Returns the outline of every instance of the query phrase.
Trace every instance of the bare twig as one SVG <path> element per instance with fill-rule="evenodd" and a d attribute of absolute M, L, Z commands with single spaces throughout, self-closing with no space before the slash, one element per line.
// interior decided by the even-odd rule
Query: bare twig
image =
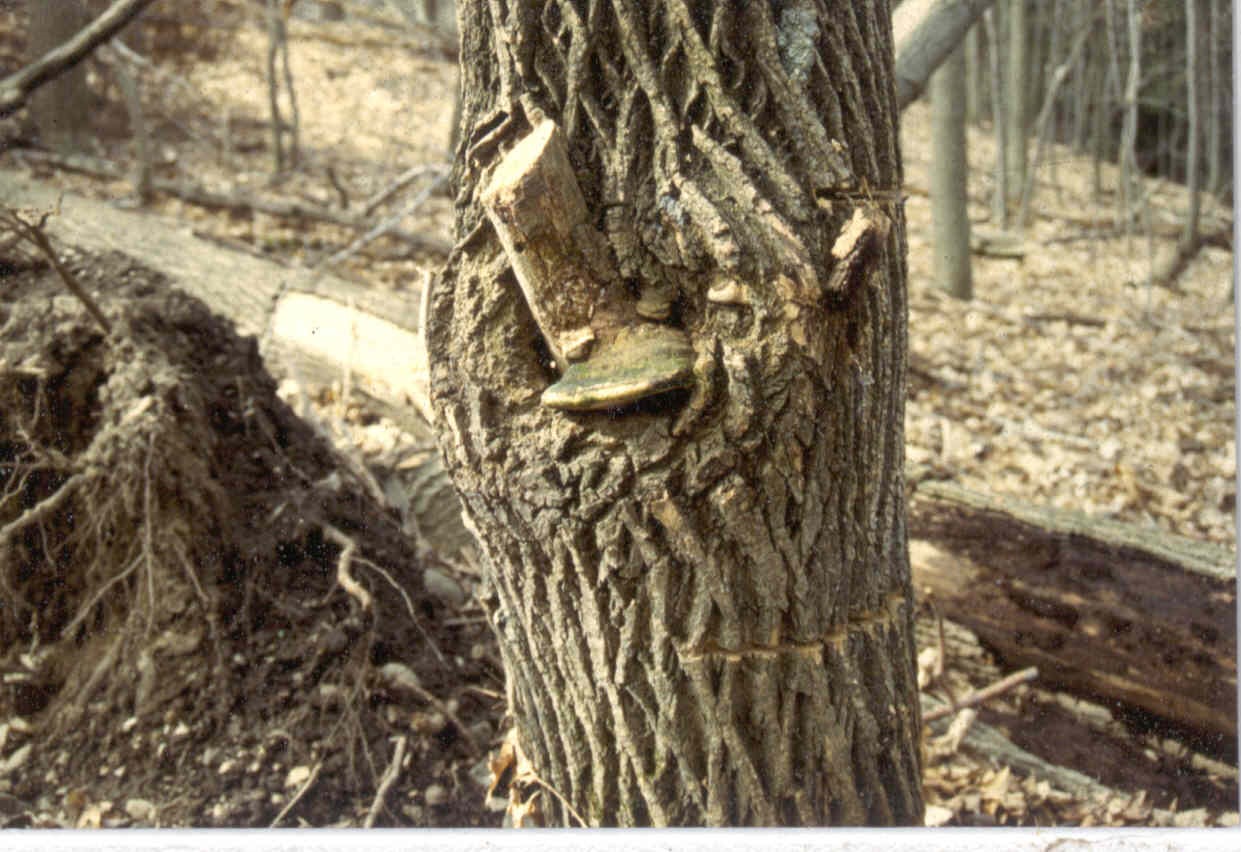
<path fill-rule="evenodd" d="M 351 257 L 367 245 L 379 238 L 394 231 L 401 220 L 414 212 L 430 197 L 438 186 L 447 179 L 447 175 L 441 175 L 424 189 L 402 209 L 388 217 L 354 240 L 351 244 L 316 264 L 316 268 L 324 268 L 336 265 Z"/>
<path fill-rule="evenodd" d="M 79 64 L 98 46 L 113 37 L 155 0 L 117 0 L 101 15 L 71 39 L 0 82 L 0 118 L 6 117 L 21 107 L 37 88 Z"/>
<path fill-rule="evenodd" d="M 408 739 L 406 735 L 402 735 L 397 738 L 394 754 L 382 778 L 363 825 L 364 828 L 372 828 L 385 802 L 386 797 L 400 774 L 402 761 L 404 760 Z"/>
<path fill-rule="evenodd" d="M 447 666 L 447 661 L 435 642 L 418 620 L 411 600 L 408 594 L 402 586 L 396 582 L 392 575 L 380 566 L 369 560 L 359 557 L 358 561 L 380 574 L 403 598 L 409 616 L 415 627 L 431 649 L 441 664 Z"/>
<path fill-rule="evenodd" d="M 316 781 L 322 765 L 322 760 L 314 765 L 309 776 L 290 801 L 286 804 L 269 825 L 269 828 L 275 828 L 282 821 Z"/>
<path fill-rule="evenodd" d="M 943 705 L 927 712 L 923 717 L 923 722 L 928 723 L 951 715 L 962 709 L 974 706 L 985 702 L 1023 683 L 1034 680 L 1038 674 L 1037 667 L 1028 667 L 1005 677 L 982 689 L 971 692 L 959 701 Z"/>
<path fill-rule="evenodd" d="M 390 184 L 367 200 L 363 207 L 363 215 L 372 215 L 379 207 L 420 177 L 430 174 L 441 176 L 446 175 L 447 169 L 441 165 L 418 165 L 408 169 L 399 176 Z"/>
<path fill-rule="evenodd" d="M 0 220 L 7 224 L 13 231 L 38 248 L 48 260 L 71 293 L 78 298 L 106 333 L 110 333 L 111 329 L 110 323 L 100 308 L 72 274 L 61 262 L 43 229 L 50 214 L 44 214 L 37 224 L 30 224 L 15 211 L 7 207 L 0 210 Z"/>

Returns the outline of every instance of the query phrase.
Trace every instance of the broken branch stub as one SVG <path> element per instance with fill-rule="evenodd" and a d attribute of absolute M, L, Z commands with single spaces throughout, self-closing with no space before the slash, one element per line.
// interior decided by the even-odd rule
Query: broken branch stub
<path fill-rule="evenodd" d="M 596 335 L 590 326 L 604 281 L 595 281 L 584 254 L 575 244 L 575 233 L 587 224 L 587 208 L 571 168 L 562 134 L 554 122 L 545 119 L 502 159 L 483 195 L 482 202 L 502 244 L 533 316 L 561 370 L 586 355 Z"/>
<path fill-rule="evenodd" d="M 545 391 L 540 401 L 546 406 L 573 411 L 592 411 L 621 407 L 648 396 L 691 385 L 694 351 L 684 330 L 642 320 L 633 299 L 627 299 L 605 238 L 590 224 L 589 213 L 572 168 L 563 136 L 554 121 L 544 120 L 508 152 L 498 165 L 481 199 L 535 320 L 563 375 Z"/>

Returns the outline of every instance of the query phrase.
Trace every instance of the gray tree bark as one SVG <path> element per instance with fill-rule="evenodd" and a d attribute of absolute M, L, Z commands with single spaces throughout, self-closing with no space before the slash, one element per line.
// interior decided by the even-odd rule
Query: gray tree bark
<path fill-rule="evenodd" d="M 1016 201 L 1025 181 L 1027 149 L 1026 129 L 1026 65 L 1028 30 L 1026 23 L 1025 0 L 1009 0 L 1007 7 L 1008 49 L 1004 59 L 1006 79 L 1005 84 L 1005 141 L 1004 156 L 1006 175 L 1007 201 Z"/>
<path fill-rule="evenodd" d="M 86 81 L 86 68 L 78 65 L 43 85 L 30 99 L 30 114 L 44 145 L 63 154 L 84 151 L 90 134 L 90 93 Z M 29 0 L 30 17 L 28 51 L 30 62 L 36 61 L 49 51 L 72 38 L 88 19 L 78 0 Z"/>
<path fill-rule="evenodd" d="M 933 219 L 933 239 L 936 284 L 957 298 L 970 300 L 972 293 L 967 185 L 968 171 L 967 144 L 965 121 L 966 82 L 964 50 L 959 46 L 932 77 L 931 89 L 933 116 L 933 164 L 930 193 Z"/>
<path fill-rule="evenodd" d="M 979 124 L 984 114 L 985 93 L 984 86 L 985 75 L 982 64 L 981 24 L 977 22 L 968 30 L 965 42 L 966 64 L 966 121 L 970 124 Z"/>
<path fill-rule="evenodd" d="M 1000 229 L 1007 226 L 1008 175 L 1007 160 L 1006 82 L 1003 75 L 1000 55 L 1001 36 L 1004 30 L 1005 5 L 1001 2 L 993 9 L 987 11 L 984 16 L 984 23 L 988 39 L 992 127 L 995 140 L 995 185 L 992 196 L 992 220 Z"/>
<path fill-rule="evenodd" d="M 1199 45 L 1201 37 L 1199 29 L 1198 0 L 1185 0 L 1186 30 L 1186 63 L 1187 135 L 1186 146 L 1187 150 L 1186 177 L 1189 201 L 1182 244 L 1191 245 L 1199 238 L 1200 198 L 1201 179 L 1200 174 L 1200 154 L 1202 139 L 1200 116 L 1199 80 L 1200 76 Z"/>
<path fill-rule="evenodd" d="M 486 557 L 490 617 L 499 637 L 520 744 L 542 779 L 591 825 L 921 824 L 919 725 L 902 471 L 906 333 L 905 242 L 888 2 L 797 0 L 786 3 L 461 0 L 463 118 L 456 170 L 456 249 L 428 297 L 426 325 L 433 407 L 445 459 Z M 580 185 L 581 221 L 562 240 L 565 293 L 597 292 L 630 333 L 658 328 L 693 345 L 692 385 L 607 411 L 566 412 L 539 401 L 558 374 L 552 355 L 607 370 L 580 337 L 561 336 L 553 350 L 535 322 L 557 306 L 529 306 L 483 200 L 498 217 L 506 208 L 488 193 L 500 163 L 549 119 L 559 127 L 569 176 Z M 518 213 L 567 221 L 564 202 L 536 182 L 519 185 L 532 205 Z M 537 235 L 537 257 L 519 270 L 554 268 L 546 235 Z M 509 253 L 522 254 L 521 222 L 504 223 Z"/>
<path fill-rule="evenodd" d="M 904 108 L 921 94 L 933 71 L 941 65 L 961 41 L 974 22 L 993 4 L 995 0 L 904 0 L 893 14 L 893 27 L 895 43 L 897 100 L 900 108 Z"/>

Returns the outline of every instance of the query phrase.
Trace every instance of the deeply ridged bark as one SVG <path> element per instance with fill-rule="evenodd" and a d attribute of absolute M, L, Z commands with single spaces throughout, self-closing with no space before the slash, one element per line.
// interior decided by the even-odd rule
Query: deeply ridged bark
<path fill-rule="evenodd" d="M 428 301 L 432 396 L 445 458 L 482 545 L 520 741 L 538 773 L 594 825 L 921 823 L 919 726 L 902 479 L 905 326 L 904 236 L 887 2 L 554 0 L 546 3 L 471 0 L 460 4 L 464 100 L 457 173 L 456 249 Z M 545 116 L 558 122 L 591 215 L 634 298 L 672 304 L 668 323 L 686 330 L 697 354 L 695 390 L 666 393 L 617 412 L 567 413 L 540 405 L 540 395 L 557 374 L 480 200 L 498 161 Z"/>

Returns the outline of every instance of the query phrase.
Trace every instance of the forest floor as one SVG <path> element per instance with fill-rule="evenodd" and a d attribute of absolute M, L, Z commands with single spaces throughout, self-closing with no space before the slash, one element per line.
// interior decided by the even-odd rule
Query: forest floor
<path fill-rule="evenodd" d="M 89 634 L 73 645 L 95 666 L 117 666 L 106 689 L 89 677 L 91 666 L 30 642 L 0 650 L 0 826 L 412 825 L 499 826 L 505 802 L 487 794 L 493 775 L 507 770 L 500 749 L 508 726 L 498 654 L 476 599 L 478 568 L 469 549 L 449 555 L 366 527 L 358 512 L 398 513 L 383 505 L 388 482 L 426 461 L 431 446 L 331 387 L 307 387 L 287 379 L 276 386 L 233 338 L 214 356 L 236 365 L 238 394 L 206 380 L 207 354 L 177 342 L 198 313 L 166 297 L 167 284 L 133 257 L 66 252 L 65 260 L 125 324 L 166 341 L 183 359 L 172 367 L 221 469 L 229 468 L 228 439 L 211 437 L 221 410 L 248 424 L 259 409 L 281 448 L 228 480 L 238 493 L 266 495 L 249 511 L 277 519 L 285 505 L 305 506 L 314 523 L 253 530 L 264 584 L 280 583 L 281 601 L 251 580 L 238 604 L 257 614 L 237 635 L 215 635 L 184 576 L 151 578 L 185 594 L 181 619 L 115 615 L 122 663 Z M 1235 548 L 1235 387 L 1231 249 L 1208 244 L 1170 287 L 1147 285 L 1147 275 L 1172 253 L 1187 200 L 1183 187 L 1147 178 L 1152 227 L 1115 228 L 1117 170 L 1104 163 L 1097 194 L 1090 162 L 1057 145 L 1047 151 L 1020 257 L 973 256 L 975 300 L 962 303 L 933 284 L 929 201 L 930 117 L 925 102 L 902 114 L 909 242 L 910 374 L 906 427 L 908 463 L 978 490 L 1139 524 Z M 446 166 L 456 71 L 439 35 L 381 18 L 290 22 L 290 60 L 300 116 L 301 164 L 273 182 L 264 28 L 254 4 L 218 1 L 210 23 L 153 22 L 129 44 L 155 62 L 140 74 L 158 177 L 187 180 L 218 193 L 291 200 L 325 209 L 356 209 L 418 164 Z M 1118 796 L 1090 801 L 961 749 L 931 748 L 926 781 L 929 825 L 1236 825 L 1236 762 L 1188 754 L 1185 745 L 1136 735 L 1106 781 Z M 152 448 L 169 421 L 142 401 L 151 391 L 108 380 L 134 352 L 110 354 L 79 303 L 62 295 L 54 272 L 7 247 L 0 266 L 0 356 L 30 350 L 32 370 L 99 359 L 99 375 L 119 400 L 113 424 L 149 419 Z M 354 241 L 356 231 L 303 218 L 212 210 L 157 193 L 146 209 L 227 247 L 311 266 Z M 334 274 L 414 300 L 442 257 L 385 237 L 333 267 Z M 988 719 L 1049 761 L 1105 777 L 1095 758 L 1040 731 L 1032 705 L 1063 698 L 1020 686 L 990 707 Z M 128 204 L 133 186 L 22 160 L 32 141 L 19 118 L 0 121 L 0 168 L 26 168 L 65 192 Z M 94 157 L 127 164 L 134 152 L 117 83 L 105 65 L 91 65 L 96 95 Z M 449 237 L 452 200 L 430 191 L 429 175 L 377 207 L 381 213 L 405 209 L 402 230 Z M 994 145 L 985 129 L 970 128 L 971 220 L 988 230 Z M 22 16 L 0 6 L 0 76 L 19 66 L 25 38 Z M 413 600 L 389 602 L 382 568 L 407 557 L 425 569 Z M 1203 230 L 1231 232 L 1232 210 L 1205 200 Z M 96 422 L 71 422 L 85 454 L 108 432 Z M 153 492 L 155 454 L 122 449 Z M 91 682 L 84 693 L 62 702 L 53 693 L 74 676 Z M 362 543 L 352 569 L 339 536 Z M 346 471 L 335 478 L 326 460 L 330 442 Z M 158 312 L 187 314 L 182 326 L 149 319 Z M 351 486 L 366 494 L 347 505 L 332 502 Z M 167 534 L 169 552 L 191 538 Z M 223 708 L 207 698 L 235 689 Z M 101 582 L 120 586 L 119 564 Z"/>

